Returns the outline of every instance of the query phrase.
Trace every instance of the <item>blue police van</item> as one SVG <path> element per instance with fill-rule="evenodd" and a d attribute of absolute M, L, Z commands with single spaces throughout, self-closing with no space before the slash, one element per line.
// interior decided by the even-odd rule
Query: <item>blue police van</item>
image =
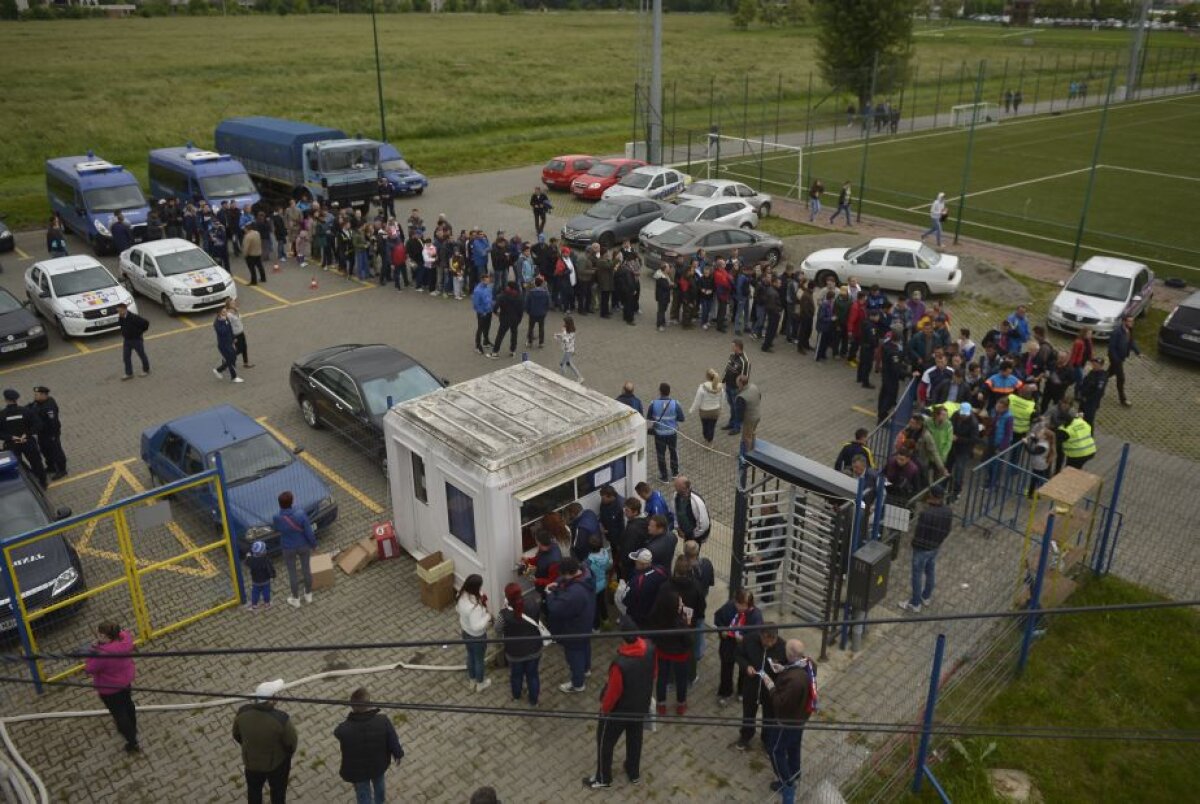
<path fill-rule="evenodd" d="M 206 202 L 213 207 L 218 207 L 223 202 L 230 202 L 243 209 L 260 202 L 260 195 L 243 165 L 232 156 L 198 148 L 189 143 L 185 146 L 156 149 L 149 153 L 149 184 L 151 197 L 158 200 L 174 198 L 182 202 Z"/>
<path fill-rule="evenodd" d="M 112 250 L 110 226 L 119 211 L 132 231 L 134 240 L 141 241 L 144 236 L 149 207 L 136 178 L 122 166 L 113 164 L 90 153 L 83 156 L 66 156 L 46 160 L 45 169 L 48 200 L 52 210 L 59 215 L 68 229 L 87 241 L 99 253 Z"/>

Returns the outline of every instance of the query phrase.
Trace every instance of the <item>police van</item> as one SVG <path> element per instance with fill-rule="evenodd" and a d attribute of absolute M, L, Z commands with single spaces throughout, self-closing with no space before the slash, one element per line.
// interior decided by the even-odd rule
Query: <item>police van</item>
<path fill-rule="evenodd" d="M 240 209 L 257 204 L 260 200 L 260 195 L 241 162 L 229 155 L 196 148 L 190 143 L 184 146 L 156 149 L 149 153 L 149 184 L 151 197 L 159 200 L 173 198 L 183 202 L 204 201 L 214 208 L 224 202 L 235 203 Z"/>
<path fill-rule="evenodd" d="M 127 225 L 131 227 L 134 240 L 141 241 L 144 236 L 149 209 L 147 202 L 135 177 L 121 165 L 115 165 L 90 153 L 84 156 L 70 156 L 47 159 L 45 168 L 48 199 L 52 210 L 60 216 L 68 229 L 87 241 L 99 253 L 112 250 L 111 227 L 117 212 L 121 212 Z"/>

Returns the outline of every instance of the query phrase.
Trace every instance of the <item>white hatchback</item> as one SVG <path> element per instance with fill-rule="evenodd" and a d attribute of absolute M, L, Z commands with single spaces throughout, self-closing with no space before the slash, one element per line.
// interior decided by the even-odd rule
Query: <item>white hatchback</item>
<path fill-rule="evenodd" d="M 136 304 L 131 296 L 103 265 L 90 256 L 79 255 L 50 259 L 33 264 L 26 272 L 24 278 L 27 297 L 34 312 L 55 323 L 64 339 L 102 333 L 118 328 L 117 304 L 125 303 L 133 313 L 137 312 Z"/>
<path fill-rule="evenodd" d="M 237 293 L 235 280 L 203 250 L 187 240 L 173 238 L 143 243 L 121 252 L 119 263 L 120 279 L 131 292 L 159 301 L 169 316 L 181 312 L 193 312 L 219 307 L 229 298 L 236 298 Z"/>
<path fill-rule="evenodd" d="M 643 242 L 674 227 L 685 223 L 700 222 L 720 223 L 743 228 L 755 228 L 759 220 L 755 209 L 749 202 L 740 199 L 719 197 L 706 199 L 690 199 L 669 210 L 663 217 L 646 225 L 641 231 L 638 239 Z"/>
<path fill-rule="evenodd" d="M 634 196 L 658 200 L 669 200 L 680 194 L 685 188 L 689 180 L 688 176 L 676 170 L 659 166 L 646 166 L 636 168 L 628 173 L 620 182 L 605 190 L 602 195 L 603 199 Z"/>

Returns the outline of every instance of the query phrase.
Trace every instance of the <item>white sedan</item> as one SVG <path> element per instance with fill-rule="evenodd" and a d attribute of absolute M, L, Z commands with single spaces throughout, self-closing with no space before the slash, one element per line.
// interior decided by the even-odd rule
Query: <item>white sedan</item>
<path fill-rule="evenodd" d="M 687 199 L 739 198 L 748 202 L 755 208 L 760 219 L 768 217 L 771 209 L 772 197 L 768 194 L 758 192 L 742 182 L 722 179 L 708 179 L 692 183 L 681 193 L 679 203 L 683 203 Z"/>
<path fill-rule="evenodd" d="M 237 294 L 235 280 L 202 249 L 186 240 L 173 238 L 142 243 L 120 253 L 119 270 L 121 280 L 129 290 L 160 302 L 167 313 L 172 316 L 179 312 L 194 312 L 222 306 L 227 298 L 236 298 Z"/>
<path fill-rule="evenodd" d="M 636 168 L 630 172 L 616 184 L 603 191 L 602 199 L 633 196 L 659 200 L 669 200 L 678 195 L 685 187 L 689 179 L 686 175 L 676 170 L 659 166 L 646 166 Z"/>
<path fill-rule="evenodd" d="M 714 199 L 691 199 L 672 208 L 661 218 L 648 224 L 640 231 L 639 240 L 643 242 L 680 224 L 696 222 L 711 222 L 746 228 L 756 228 L 759 219 L 754 207 L 744 200 L 729 198 L 716 198 Z"/>
<path fill-rule="evenodd" d="M 131 312 L 137 313 L 136 304 L 129 293 L 123 288 L 104 266 L 91 257 L 81 255 L 49 259 L 34 264 L 27 270 L 24 278 L 27 297 L 34 312 L 55 323 L 64 339 L 97 334 L 118 328 L 117 304 L 127 304 Z"/>
<path fill-rule="evenodd" d="M 924 297 L 954 294 L 961 284 L 962 274 L 958 267 L 959 257 L 942 254 L 916 240 L 889 238 L 877 238 L 850 249 L 838 248 L 824 249 L 809 255 L 801 265 L 802 274 L 819 287 L 823 287 L 828 277 L 835 277 L 838 284 L 843 284 L 853 275 L 865 287 L 876 285 L 883 289 L 903 292 L 906 297 L 919 290 Z"/>

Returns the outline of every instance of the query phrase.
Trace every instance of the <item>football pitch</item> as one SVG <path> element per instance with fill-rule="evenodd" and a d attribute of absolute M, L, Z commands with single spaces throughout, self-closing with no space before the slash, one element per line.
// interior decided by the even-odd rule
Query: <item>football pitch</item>
<path fill-rule="evenodd" d="M 1094 108 L 1008 120 L 977 128 L 967 164 L 969 131 L 961 128 L 935 130 L 877 140 L 816 147 L 803 152 L 804 181 L 821 178 L 826 187 L 826 205 L 833 200 L 842 181 L 850 180 L 863 201 L 863 212 L 924 228 L 929 225 L 929 205 L 938 192 L 945 192 L 951 215 L 944 228 L 951 236 L 962 205 L 961 234 L 1062 256 L 1071 256 L 1091 182 L 1092 188 L 1079 255 L 1108 254 L 1147 262 L 1162 276 L 1177 276 L 1194 283 L 1200 278 L 1200 227 L 1196 226 L 1195 204 L 1200 195 L 1200 93 L 1113 105 L 1109 108 L 1093 181 L 1091 174 L 1102 110 Z M 796 154 L 778 153 L 763 157 L 763 188 L 780 193 L 796 185 Z M 758 159 L 750 163 L 722 160 L 720 175 L 752 181 L 759 177 Z M 859 186 L 866 147 L 866 180 Z"/>

